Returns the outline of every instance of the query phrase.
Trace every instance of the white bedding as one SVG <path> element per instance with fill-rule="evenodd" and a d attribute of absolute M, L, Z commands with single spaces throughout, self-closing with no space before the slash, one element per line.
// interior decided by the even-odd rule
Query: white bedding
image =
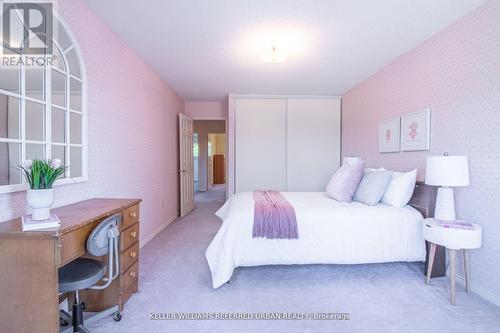
<path fill-rule="evenodd" d="M 285 240 L 252 238 L 254 202 L 252 192 L 242 192 L 231 197 L 216 213 L 223 223 L 206 251 L 206 255 L 212 274 L 212 285 L 216 288 L 229 281 L 235 268 L 239 266 L 252 266 L 282 264 L 353 264 L 404 261 L 425 261 L 425 247 L 422 235 L 422 215 L 412 207 L 397 208 L 382 204 L 371 206 L 355 202 L 349 203 L 342 203 L 326 197 L 323 192 L 281 192 L 295 209 L 300 239 Z"/>

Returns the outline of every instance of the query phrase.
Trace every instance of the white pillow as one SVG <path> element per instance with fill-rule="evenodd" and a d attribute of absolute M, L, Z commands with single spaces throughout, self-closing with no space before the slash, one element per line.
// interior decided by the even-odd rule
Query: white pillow
<path fill-rule="evenodd" d="M 359 184 L 352 201 L 360 202 L 368 205 L 373 206 L 379 203 L 389 183 L 392 179 L 393 171 L 379 170 L 381 171 L 372 171 L 364 172 L 364 176 Z"/>
<path fill-rule="evenodd" d="M 360 163 L 364 163 L 364 161 L 363 159 L 359 157 L 354 157 L 354 156 L 352 157 L 345 157 L 343 160 L 342 165 L 347 164 L 351 165 L 355 165 Z"/>
<path fill-rule="evenodd" d="M 366 172 L 381 171 L 386 171 L 386 169 L 382 167 L 378 168 L 365 168 L 364 170 L 365 174 Z"/>
<path fill-rule="evenodd" d="M 416 181 L 417 169 L 415 169 L 409 172 L 394 172 L 390 181 L 380 202 L 399 208 L 401 208 L 407 205 L 411 198 L 414 190 Z"/>

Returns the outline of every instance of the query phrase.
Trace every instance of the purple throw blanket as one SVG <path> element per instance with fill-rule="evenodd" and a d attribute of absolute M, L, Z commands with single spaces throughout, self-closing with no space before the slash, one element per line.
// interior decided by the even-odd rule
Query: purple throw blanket
<path fill-rule="evenodd" d="M 270 239 L 298 239 L 298 233 L 296 217 L 294 209 L 290 203 L 286 200 L 280 192 L 268 190 L 263 191 L 254 191 L 253 196 L 255 201 L 254 212 L 253 237 L 254 238 L 262 237 Z"/>

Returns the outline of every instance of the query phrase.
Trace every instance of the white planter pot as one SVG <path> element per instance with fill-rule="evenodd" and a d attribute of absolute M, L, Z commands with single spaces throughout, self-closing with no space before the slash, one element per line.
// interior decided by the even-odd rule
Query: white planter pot
<path fill-rule="evenodd" d="M 50 218 L 51 215 L 50 210 L 55 200 L 54 189 L 42 189 L 38 190 L 28 189 L 27 192 L 27 201 L 28 205 L 32 208 L 32 220 L 44 220 Z"/>

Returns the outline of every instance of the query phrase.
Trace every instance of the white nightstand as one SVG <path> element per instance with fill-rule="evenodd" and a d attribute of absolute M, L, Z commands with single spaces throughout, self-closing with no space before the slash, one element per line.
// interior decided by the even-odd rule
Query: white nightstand
<path fill-rule="evenodd" d="M 481 226 L 473 223 L 474 229 L 459 229 L 450 227 L 448 228 L 441 225 L 434 218 L 424 219 L 423 228 L 423 238 L 431 243 L 428 268 L 426 278 L 426 283 L 429 284 L 436 249 L 436 245 L 441 245 L 448 249 L 450 268 L 450 280 L 451 304 L 455 305 L 455 290 L 456 268 L 456 261 L 457 251 L 463 250 L 466 292 L 470 292 L 470 257 L 469 250 L 480 248 L 482 240 L 482 231 Z"/>

